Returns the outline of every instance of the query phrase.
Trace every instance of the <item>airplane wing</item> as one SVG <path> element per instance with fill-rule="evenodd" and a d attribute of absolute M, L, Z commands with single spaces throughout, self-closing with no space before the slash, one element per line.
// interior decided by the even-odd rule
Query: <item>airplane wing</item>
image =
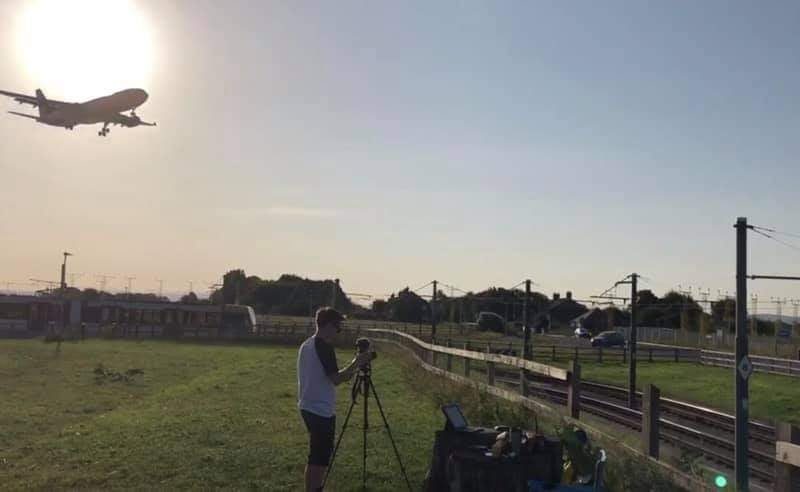
<path fill-rule="evenodd" d="M 34 107 L 38 107 L 39 103 L 36 96 L 31 96 L 12 92 L 4 91 L 0 90 L 0 95 L 12 98 L 17 102 L 21 104 L 28 104 Z M 47 103 L 52 108 L 56 108 L 70 104 L 68 103 L 47 99 Z"/>
<path fill-rule="evenodd" d="M 13 111 L 9 111 L 8 113 L 14 115 L 23 117 L 36 120 L 38 121 L 39 119 L 37 116 Z"/>

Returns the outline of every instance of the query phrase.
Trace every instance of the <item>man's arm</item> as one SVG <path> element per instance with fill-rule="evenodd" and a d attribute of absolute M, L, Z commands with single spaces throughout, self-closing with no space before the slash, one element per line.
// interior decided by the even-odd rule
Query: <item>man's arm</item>
<path fill-rule="evenodd" d="M 335 373 L 328 374 L 329 379 L 337 386 L 342 383 L 348 381 L 353 377 L 357 370 L 358 366 L 358 359 L 354 358 L 345 368 Z"/>
<path fill-rule="evenodd" d="M 334 385 L 338 385 L 351 379 L 356 372 L 359 365 L 364 364 L 370 361 L 371 354 L 367 353 L 358 354 L 344 369 L 339 370 L 336 361 L 336 357 L 332 347 L 326 343 L 320 342 L 316 345 L 316 349 L 325 373 Z"/>

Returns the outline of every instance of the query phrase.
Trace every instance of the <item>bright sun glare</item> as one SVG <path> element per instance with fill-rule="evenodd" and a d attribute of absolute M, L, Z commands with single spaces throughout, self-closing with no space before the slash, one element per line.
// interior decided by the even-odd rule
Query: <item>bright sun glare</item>
<path fill-rule="evenodd" d="M 36 0 L 27 5 L 18 18 L 17 41 L 20 63 L 35 86 L 60 97 L 74 99 L 78 101 L 101 96 L 127 88 L 136 87 L 147 89 L 152 69 L 153 57 L 151 33 L 146 20 L 132 0 Z M 18 88 L 29 92 L 34 88 Z"/>

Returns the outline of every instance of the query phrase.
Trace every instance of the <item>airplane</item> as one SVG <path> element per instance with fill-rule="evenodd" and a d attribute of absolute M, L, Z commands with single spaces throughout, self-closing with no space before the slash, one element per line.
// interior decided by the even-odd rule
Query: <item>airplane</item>
<path fill-rule="evenodd" d="M 12 98 L 20 104 L 28 104 L 39 109 L 39 116 L 12 111 L 10 114 L 35 120 L 40 123 L 72 130 L 78 125 L 103 123 L 103 128 L 98 132 L 98 136 L 106 137 L 110 131 L 109 124 L 132 128 L 140 125 L 156 127 L 156 123 L 148 123 L 141 120 L 135 113 L 135 109 L 142 105 L 149 97 L 146 91 L 139 89 L 129 89 L 82 103 L 71 103 L 52 100 L 47 99 L 41 89 L 36 89 L 36 97 L 27 95 L 4 91 L 0 90 L 0 95 Z M 121 114 L 126 111 L 130 111 L 129 115 Z"/>

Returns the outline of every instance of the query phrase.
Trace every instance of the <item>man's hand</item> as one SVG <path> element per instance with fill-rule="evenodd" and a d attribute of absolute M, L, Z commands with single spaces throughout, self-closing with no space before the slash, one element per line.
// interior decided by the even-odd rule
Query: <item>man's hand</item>
<path fill-rule="evenodd" d="M 359 366 L 366 364 L 372 360 L 372 352 L 365 352 L 357 354 L 347 367 L 335 374 L 329 376 L 334 385 L 338 385 L 346 381 L 349 381 L 355 374 Z"/>

